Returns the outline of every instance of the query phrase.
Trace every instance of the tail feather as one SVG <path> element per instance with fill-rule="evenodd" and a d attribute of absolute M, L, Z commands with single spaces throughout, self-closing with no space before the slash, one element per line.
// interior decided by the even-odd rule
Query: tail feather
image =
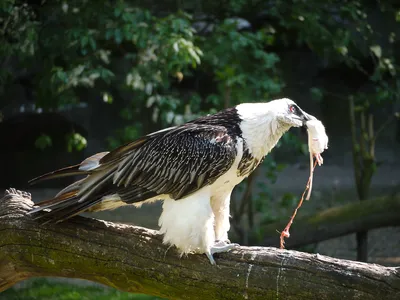
<path fill-rule="evenodd" d="M 47 173 L 31 180 L 27 183 L 32 184 L 32 185 L 42 181 L 69 176 L 80 175 L 86 175 L 91 174 L 93 170 L 97 169 L 100 165 L 100 160 L 110 152 L 102 152 L 96 154 L 89 157 L 84 160 L 79 164 L 67 167 Z"/>
<path fill-rule="evenodd" d="M 100 202 L 105 193 L 101 195 L 97 195 L 83 202 L 79 202 L 80 198 L 78 195 L 79 191 L 78 189 L 76 190 L 72 190 L 67 192 L 48 200 L 45 200 L 36 204 L 38 207 L 35 208 L 28 213 L 32 215 L 34 219 L 45 219 L 44 223 L 54 222 L 57 223 L 61 222 L 83 212 L 88 208 L 93 206 Z"/>
<path fill-rule="evenodd" d="M 56 223 L 62 222 L 81 213 L 85 211 L 89 208 L 94 206 L 100 202 L 101 202 L 103 197 L 106 194 L 99 196 L 90 201 L 82 202 L 77 202 L 72 206 L 68 206 L 67 208 L 56 211 L 53 217 L 56 221 Z"/>
<path fill-rule="evenodd" d="M 71 166 L 57 170 L 53 171 L 37 177 L 27 182 L 32 185 L 40 182 L 43 181 L 51 179 L 60 178 L 69 176 L 90 174 L 88 173 L 90 172 L 86 171 L 79 170 L 79 165 L 73 165 L 75 166 Z"/>
<path fill-rule="evenodd" d="M 55 197 L 61 196 L 61 195 L 69 192 L 75 190 L 79 190 L 80 187 L 83 183 L 86 178 L 79 180 L 69 185 L 60 191 L 59 191 Z"/>
<path fill-rule="evenodd" d="M 101 159 L 109 153 L 110 152 L 100 152 L 85 159 L 80 165 L 79 169 L 82 171 L 90 171 L 95 169 L 99 167 L 101 163 Z"/>
<path fill-rule="evenodd" d="M 87 175 L 86 177 L 73 183 L 62 190 L 53 198 L 42 201 L 36 204 L 38 207 L 29 212 L 35 219 L 39 219 L 43 217 L 47 219 L 46 223 L 52 221 L 60 222 L 73 216 L 79 213 L 101 201 L 102 195 L 107 188 L 110 181 L 110 173 L 114 168 L 102 168 L 100 161 L 109 152 L 101 152 L 87 158 L 79 164 L 60 169 L 35 178 L 29 181 L 31 185 L 46 180 L 50 179 L 76 175 Z"/>
<path fill-rule="evenodd" d="M 114 192 L 117 187 L 112 186 L 112 169 L 99 171 L 99 173 L 89 175 L 85 178 L 75 182 L 65 188 L 57 194 L 54 198 L 42 201 L 35 204 L 38 206 L 28 213 L 32 215 L 34 219 L 45 219 L 43 223 L 56 222 L 56 223 L 61 222 L 74 216 L 101 202 L 103 197 Z"/>
<path fill-rule="evenodd" d="M 34 219 L 39 218 L 43 215 L 37 213 L 43 212 L 47 213 L 47 209 L 49 214 L 49 215 L 56 210 L 61 209 L 66 206 L 70 205 L 73 200 L 77 199 L 77 196 L 78 190 L 74 190 L 76 191 L 71 191 L 53 198 L 42 201 L 36 204 L 37 207 L 27 213 L 35 216 L 33 217 L 36 218 Z"/>
<path fill-rule="evenodd" d="M 84 201 L 90 197 L 94 196 L 97 193 L 103 188 L 112 182 L 112 179 L 114 168 L 104 171 L 98 173 L 100 174 L 94 174 L 90 177 L 87 178 L 87 182 L 85 182 L 82 185 L 78 194 L 80 197 L 79 203 Z"/>
<path fill-rule="evenodd" d="M 101 196 L 94 201 L 79 203 L 78 200 L 79 198 L 70 199 L 75 200 L 74 203 L 65 205 L 64 207 L 59 207 L 53 211 L 44 215 L 48 218 L 46 222 L 44 223 L 55 222 L 53 223 L 58 223 L 62 222 L 79 214 L 83 212 L 88 208 L 96 204 L 101 201 Z"/>
<path fill-rule="evenodd" d="M 51 199 L 45 200 L 38 203 L 42 209 L 48 208 L 49 207 L 54 206 L 77 196 L 78 190 L 76 189 L 77 190 L 72 190 L 57 196 Z"/>
<path fill-rule="evenodd" d="M 29 212 L 35 220 L 43 218 L 46 219 L 44 223 L 55 221 L 57 223 L 72 217 L 84 211 L 88 208 L 95 205 L 101 201 L 102 197 L 108 194 L 110 189 L 110 184 L 112 180 L 112 175 L 102 171 L 98 174 L 94 174 L 90 175 L 85 178 L 75 182 L 65 188 L 61 191 L 53 198 L 42 201 L 35 204 L 38 206 Z"/>
<path fill-rule="evenodd" d="M 125 180 L 127 171 L 124 168 L 118 169 L 121 165 L 116 158 L 107 155 L 109 152 L 102 152 L 85 159 L 82 163 L 45 174 L 30 181 L 31 184 L 49 179 L 75 175 L 86 175 L 85 177 L 71 184 L 63 189 L 53 198 L 36 203 L 36 207 L 28 213 L 35 219 L 40 219 L 45 223 L 54 222 L 56 223 L 61 222 L 85 211 L 96 211 L 106 209 L 115 208 L 121 205 L 137 203 L 156 196 L 158 193 L 139 186 L 131 186 L 127 187 L 119 185 Z M 150 173 L 141 179 L 150 179 Z M 129 160 L 129 155 L 119 158 Z M 109 201 L 114 201 L 113 196 L 115 196 L 115 202 L 109 203 Z M 135 173 L 134 176 L 141 175 Z M 113 181 L 117 178 L 117 182 Z"/>

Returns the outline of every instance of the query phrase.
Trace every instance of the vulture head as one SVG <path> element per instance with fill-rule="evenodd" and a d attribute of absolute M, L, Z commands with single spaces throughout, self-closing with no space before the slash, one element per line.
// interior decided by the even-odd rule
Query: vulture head
<path fill-rule="evenodd" d="M 273 106 L 273 110 L 276 115 L 277 120 L 283 125 L 291 127 L 299 127 L 306 126 L 306 122 L 311 120 L 315 120 L 316 118 L 302 110 L 295 102 L 287 98 L 282 98 L 284 99 L 274 100 L 269 103 Z"/>

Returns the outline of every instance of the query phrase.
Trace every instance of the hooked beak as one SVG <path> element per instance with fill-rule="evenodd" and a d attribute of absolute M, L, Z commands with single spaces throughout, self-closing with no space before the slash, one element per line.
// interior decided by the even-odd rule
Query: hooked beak
<path fill-rule="evenodd" d="M 316 120 L 316 117 L 313 116 L 307 113 L 301 109 L 300 108 L 301 115 L 302 113 L 301 117 L 302 123 L 303 121 L 303 126 L 307 127 L 306 126 L 306 122 L 312 120 Z"/>

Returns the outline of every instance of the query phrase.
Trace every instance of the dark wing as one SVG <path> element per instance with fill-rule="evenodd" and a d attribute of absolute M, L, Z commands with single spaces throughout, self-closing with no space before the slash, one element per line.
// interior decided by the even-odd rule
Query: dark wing
<path fill-rule="evenodd" d="M 224 126 L 188 123 L 181 126 L 169 128 L 143 137 L 133 142 L 120 147 L 110 152 L 95 156 L 79 165 L 70 167 L 74 170 L 66 172 L 76 175 L 81 170 L 81 174 L 87 176 L 65 188 L 54 198 L 38 203 L 39 207 L 30 212 L 35 215 L 46 209 L 51 210 L 45 215 L 53 219 L 61 221 L 92 208 L 101 201 L 103 196 L 117 193 L 123 202 L 130 203 L 141 202 L 158 195 L 167 194 L 177 200 L 189 195 L 207 185 L 211 184 L 231 167 L 237 155 L 236 139 L 230 135 Z M 65 176 L 66 171 L 49 173 L 48 178 L 55 178 L 57 174 Z M 42 217 L 41 213 L 36 217 Z M 40 177 L 41 181 L 46 178 Z"/>
<path fill-rule="evenodd" d="M 123 154 L 123 160 L 118 163 L 118 167 L 113 174 L 113 184 L 124 188 L 118 193 L 124 198 L 124 191 L 130 192 L 131 196 L 123 201 L 130 202 L 144 201 L 131 194 L 134 189 L 139 187 L 142 191 L 149 191 L 154 195 L 168 194 L 175 199 L 179 199 L 188 195 L 207 185 L 211 184 L 231 167 L 237 154 L 236 145 L 236 140 L 228 134 L 226 128 L 222 126 L 213 126 L 201 124 L 187 124 L 168 131 L 152 138 L 141 147 Z M 104 157 L 104 160 L 117 161 L 112 158 L 113 152 Z"/>

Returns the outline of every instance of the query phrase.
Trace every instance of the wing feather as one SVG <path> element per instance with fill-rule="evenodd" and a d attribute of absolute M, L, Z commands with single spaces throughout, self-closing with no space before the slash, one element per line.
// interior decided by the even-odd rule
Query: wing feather
<path fill-rule="evenodd" d="M 118 170 L 124 170 L 124 176 L 119 177 L 126 187 L 133 186 L 138 186 L 147 190 L 155 192 L 160 195 L 167 194 L 176 199 L 186 196 L 213 182 L 231 167 L 237 154 L 236 141 L 228 135 L 226 128 L 222 126 L 211 126 L 204 124 L 188 124 L 183 127 L 177 127 L 165 132 L 162 136 L 156 137 L 150 142 L 142 145 L 126 156 L 130 160 L 124 159 L 119 162 Z"/>
<path fill-rule="evenodd" d="M 42 204 L 38 203 L 39 207 L 32 212 L 38 215 L 45 207 L 52 210 L 45 215 L 55 220 L 63 220 L 86 210 L 91 209 L 101 202 L 102 197 L 112 194 L 118 194 L 121 200 L 127 203 L 141 202 L 162 195 L 167 195 L 176 200 L 183 198 L 212 183 L 231 168 L 237 154 L 235 137 L 230 135 L 226 127 L 213 124 L 186 123 L 180 126 L 170 128 L 148 135 L 108 153 L 102 153 L 83 162 L 79 171 L 88 176 L 62 190 L 54 199 Z"/>

